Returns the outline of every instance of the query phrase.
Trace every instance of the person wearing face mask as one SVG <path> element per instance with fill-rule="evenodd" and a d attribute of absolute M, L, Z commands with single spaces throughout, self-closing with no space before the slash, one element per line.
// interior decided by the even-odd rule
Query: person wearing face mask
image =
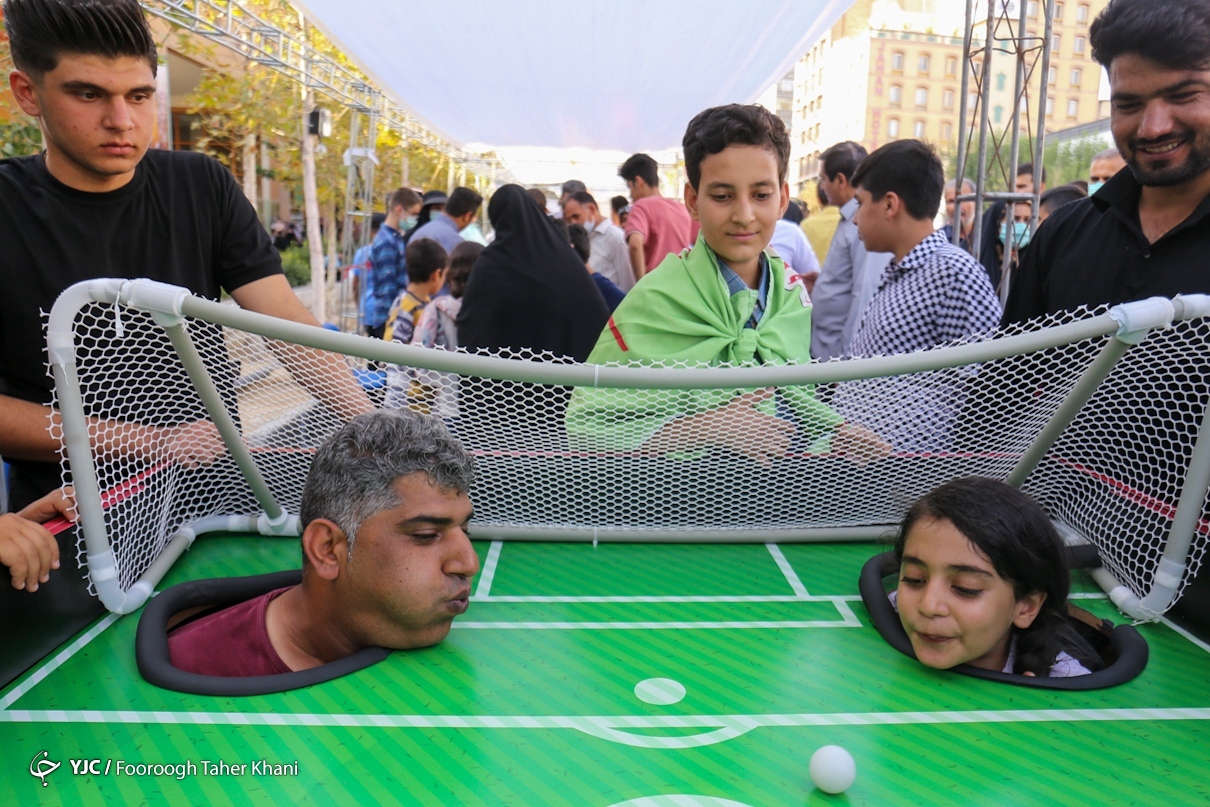
<path fill-rule="evenodd" d="M 1020 256 L 1030 242 L 1032 235 L 1030 228 L 1030 221 L 1032 210 L 1029 202 L 1018 202 L 1013 205 L 1012 215 L 1010 219 L 1007 207 L 997 233 L 996 253 L 998 265 L 1003 265 L 1003 252 L 1005 245 L 1011 243 L 1012 254 L 1011 267 L 1014 271 L 1019 264 Z"/>
<path fill-rule="evenodd" d="M 958 191 L 956 180 L 951 180 L 946 183 L 944 192 L 946 207 L 946 224 L 939 230 L 945 238 L 952 243 L 955 224 L 958 220 L 955 215 L 957 206 L 956 199 L 958 195 L 974 194 L 975 190 L 974 184 L 968 179 L 963 178 L 961 192 Z M 969 253 L 971 249 L 970 244 L 975 216 L 975 206 L 973 201 L 961 202 L 959 214 L 961 228 L 958 245 Z"/>
<path fill-rule="evenodd" d="M 421 197 L 414 191 L 408 188 L 398 188 L 388 197 L 388 213 L 371 245 L 370 254 L 370 291 L 365 303 L 363 319 L 366 334 L 376 338 L 382 338 L 386 321 L 392 304 L 402 289 L 406 289 L 408 281 L 405 262 L 406 235 L 414 225 L 421 206 Z"/>
<path fill-rule="evenodd" d="M 581 224 L 588 233 L 591 253 L 588 262 L 596 272 L 609 280 L 624 293 L 634 287 L 635 279 L 628 249 L 621 230 L 602 214 L 593 196 L 586 191 L 580 190 L 567 195 L 562 203 L 563 219 L 568 225 Z"/>
<path fill-rule="evenodd" d="M 1111 178 L 1127 165 L 1117 148 L 1113 147 L 1105 150 L 1094 156 L 1090 166 L 1087 193 L 1090 196 L 1095 193 Z"/>

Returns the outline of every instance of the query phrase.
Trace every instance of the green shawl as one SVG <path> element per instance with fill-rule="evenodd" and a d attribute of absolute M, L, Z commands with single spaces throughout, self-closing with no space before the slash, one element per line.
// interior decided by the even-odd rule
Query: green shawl
<path fill-rule="evenodd" d="M 769 277 L 765 311 L 756 328 L 744 328 L 758 300 L 758 292 L 750 288 L 732 295 L 720 273 L 717 256 L 700 236 L 694 247 L 679 254 L 670 254 L 626 295 L 603 330 L 587 362 L 596 364 L 722 366 L 799 363 L 810 362 L 811 304 L 801 276 L 787 273 L 782 259 L 768 255 Z M 577 388 L 567 410 L 567 431 L 575 443 L 599 450 L 635 450 L 670 421 L 719 408 L 746 389 L 671 390 L 633 390 Z M 809 442 L 830 435 L 844 419 L 816 399 L 812 387 L 786 387 L 778 393 L 798 418 L 800 431 Z M 776 414 L 776 402 L 771 398 L 758 405 L 761 412 Z"/>

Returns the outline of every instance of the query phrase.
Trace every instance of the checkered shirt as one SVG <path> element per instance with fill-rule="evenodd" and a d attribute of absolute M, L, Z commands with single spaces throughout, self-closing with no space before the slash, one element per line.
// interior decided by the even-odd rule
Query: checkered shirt
<path fill-rule="evenodd" d="M 996 329 L 1000 321 L 1001 307 L 983 267 L 964 251 L 947 242 L 941 233 L 935 232 L 925 238 L 899 262 L 892 262 L 884 271 L 879 288 L 864 311 L 852 344 L 851 354 L 855 356 L 884 355 L 913 352 Z"/>

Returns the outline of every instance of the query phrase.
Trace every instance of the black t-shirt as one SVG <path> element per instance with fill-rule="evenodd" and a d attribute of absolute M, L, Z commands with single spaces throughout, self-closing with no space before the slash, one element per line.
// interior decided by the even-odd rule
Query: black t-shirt
<path fill-rule="evenodd" d="M 1206 219 L 1210 211 L 1210 196 L 1203 200 L 1187 219 L 1151 244 L 1144 236 L 1137 211 L 1141 187 L 1129 170 L 1121 170 L 1093 196 L 1061 207 L 1041 226 L 1022 255 L 1019 268 L 1013 274 L 1002 322 L 1006 324 L 1025 321 L 1045 314 L 1074 309 L 1084 305 L 1116 304 L 1157 296 L 1170 297 L 1183 293 L 1210 293 L 1210 228 Z"/>
<path fill-rule="evenodd" d="M 150 150 L 139 164 L 130 183 L 114 192 L 88 193 L 67 187 L 49 174 L 42 155 L 0 160 L 0 286 L 6 298 L 0 309 L 0 394 L 44 404 L 51 401 L 52 380 L 47 372 L 43 312 L 49 312 L 61 292 L 78 281 L 104 277 L 127 278 L 147 277 L 187 288 L 196 294 L 216 300 L 220 293 L 281 272 L 280 258 L 254 211 L 230 173 L 214 159 L 197 153 Z M 14 463 L 15 476 L 36 475 L 41 481 L 33 487 L 45 490 L 55 463 Z"/>

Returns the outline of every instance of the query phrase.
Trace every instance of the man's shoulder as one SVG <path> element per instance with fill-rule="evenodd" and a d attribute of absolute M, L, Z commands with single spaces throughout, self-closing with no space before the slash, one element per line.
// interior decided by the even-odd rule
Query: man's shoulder
<path fill-rule="evenodd" d="M 149 149 L 139 164 L 139 168 L 155 174 L 173 177 L 204 177 L 208 179 L 235 182 L 230 173 L 218 160 L 203 153 L 184 150 Z"/>
<path fill-rule="evenodd" d="M 28 179 L 36 174 L 41 163 L 41 154 L 23 156 L 0 159 L 0 178 L 6 179 Z"/>

